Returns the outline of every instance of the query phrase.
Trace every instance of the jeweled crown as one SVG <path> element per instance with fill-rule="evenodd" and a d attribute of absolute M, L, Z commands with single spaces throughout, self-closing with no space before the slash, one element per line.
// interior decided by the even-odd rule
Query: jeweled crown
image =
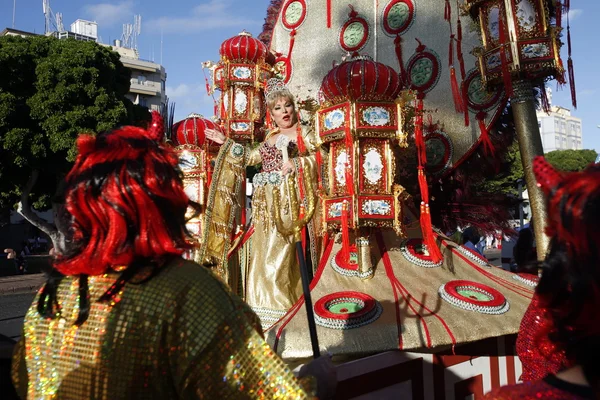
<path fill-rule="evenodd" d="M 267 99 L 272 93 L 284 91 L 289 91 L 288 87 L 287 86 L 284 82 L 283 80 L 276 78 L 271 78 L 267 80 L 264 91 L 265 95 Z"/>

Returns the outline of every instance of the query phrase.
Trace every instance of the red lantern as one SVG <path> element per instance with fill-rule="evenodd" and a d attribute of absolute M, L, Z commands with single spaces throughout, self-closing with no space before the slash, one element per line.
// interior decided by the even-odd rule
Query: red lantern
<path fill-rule="evenodd" d="M 173 138 L 174 146 L 187 145 L 192 145 L 202 147 L 205 142 L 205 129 L 213 129 L 220 130 L 219 126 L 212 121 L 204 118 L 198 114 L 190 114 L 186 119 L 176 124 L 176 134 Z"/>
<path fill-rule="evenodd" d="M 333 103 L 346 100 L 361 101 L 394 101 L 398 96 L 401 89 L 398 73 L 392 68 L 384 64 L 373 61 L 370 57 L 364 56 L 358 56 L 335 67 L 327 74 L 323 80 L 321 88 L 325 101 Z"/>
<path fill-rule="evenodd" d="M 213 86 L 210 91 L 211 95 L 217 88 L 221 93 L 216 113 L 225 134 L 235 140 L 243 142 L 251 142 L 262 139 L 262 120 L 266 111 L 262 91 L 266 82 L 272 75 L 272 69 L 275 59 L 262 42 L 254 38 L 249 33 L 243 32 L 238 35 L 224 41 L 220 49 L 221 60 L 216 64 L 208 62 L 202 65 L 212 69 Z"/>

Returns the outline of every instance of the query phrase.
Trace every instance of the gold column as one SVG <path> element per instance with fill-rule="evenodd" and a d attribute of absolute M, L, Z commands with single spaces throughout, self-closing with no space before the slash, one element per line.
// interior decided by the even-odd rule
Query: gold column
<path fill-rule="evenodd" d="M 543 232 L 547 222 L 547 213 L 545 196 L 539 187 L 537 186 L 535 176 L 533 172 L 533 160 L 535 156 L 543 155 L 543 150 L 537 118 L 532 85 L 529 80 L 515 80 L 513 83 L 513 95 L 511 98 L 511 103 L 514 116 L 515 125 L 524 173 L 534 224 L 538 260 L 544 260 L 548 247 L 550 238 Z"/>

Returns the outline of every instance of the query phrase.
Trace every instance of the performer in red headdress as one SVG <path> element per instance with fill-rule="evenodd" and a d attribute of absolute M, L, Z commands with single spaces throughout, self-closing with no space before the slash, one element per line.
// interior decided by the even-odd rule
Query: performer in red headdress
<path fill-rule="evenodd" d="M 13 363 L 13 381 L 21 398 L 115 399 L 236 398 L 305 398 L 306 394 L 290 371 L 263 340 L 259 320 L 253 312 L 207 269 L 180 257 L 189 246 L 185 215 L 190 203 L 184 192 L 175 154 L 162 143 L 162 122 L 156 113 L 149 130 L 128 126 L 105 134 L 81 136 L 77 142 L 79 154 L 66 180 L 66 208 L 70 217 L 66 252 L 56 257 L 53 271 L 26 314 L 23 335 L 15 351 Z"/>
<path fill-rule="evenodd" d="M 600 369 L 598 359 L 600 352 L 600 271 L 600 235 L 598 228 L 600 221 L 600 166 L 593 165 L 584 171 L 563 175 L 556 171 L 543 158 L 539 157 L 534 162 L 534 169 L 538 182 L 548 196 L 549 225 L 546 232 L 552 239 L 550 252 L 540 266 L 544 271 L 536 291 L 536 295 L 523 318 L 517 344 L 517 350 L 523 365 L 523 384 L 504 387 L 487 395 L 487 399 L 536 399 L 540 398 L 569 399 L 600 398 Z"/>

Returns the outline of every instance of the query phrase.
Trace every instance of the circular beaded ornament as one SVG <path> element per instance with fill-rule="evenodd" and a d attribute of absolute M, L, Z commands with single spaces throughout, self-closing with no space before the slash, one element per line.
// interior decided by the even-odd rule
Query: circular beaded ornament
<path fill-rule="evenodd" d="M 330 263 L 331 267 L 338 273 L 344 276 L 351 277 L 358 277 L 362 279 L 368 278 L 373 275 L 373 269 L 369 268 L 367 271 L 361 272 L 358 265 L 358 256 L 357 252 L 353 251 L 350 252 L 350 263 L 343 262 L 343 251 L 341 250 L 336 253 L 336 255 L 331 259 Z"/>
<path fill-rule="evenodd" d="M 463 280 L 454 280 L 440 286 L 438 292 L 441 298 L 453 305 L 459 308 L 466 310 L 474 311 L 485 314 L 503 314 L 509 310 L 509 304 L 504 296 L 497 290 L 489 286 L 475 282 Z"/>
<path fill-rule="evenodd" d="M 443 260 L 436 263 L 432 261 L 426 246 L 420 238 L 418 239 L 415 238 L 411 239 L 406 239 L 402 242 L 400 246 L 400 250 L 402 254 L 408 261 L 421 267 L 428 268 L 434 268 L 439 267 L 443 264 Z"/>
<path fill-rule="evenodd" d="M 525 273 L 518 273 L 513 275 L 513 279 L 514 279 L 518 281 L 531 287 L 535 287 L 538 285 L 539 281 L 539 277 L 533 274 Z"/>
<path fill-rule="evenodd" d="M 382 313 L 383 309 L 380 303 L 372 297 L 364 293 L 351 291 L 333 293 L 322 297 L 314 304 L 315 320 L 318 325 L 329 328 L 342 330 L 358 328 L 369 324 L 377 320 Z"/>
<path fill-rule="evenodd" d="M 487 267 L 490 268 L 491 266 L 487 260 L 485 259 L 479 254 L 475 252 L 470 249 L 463 246 L 456 246 L 455 249 L 470 260 L 481 266 Z"/>

